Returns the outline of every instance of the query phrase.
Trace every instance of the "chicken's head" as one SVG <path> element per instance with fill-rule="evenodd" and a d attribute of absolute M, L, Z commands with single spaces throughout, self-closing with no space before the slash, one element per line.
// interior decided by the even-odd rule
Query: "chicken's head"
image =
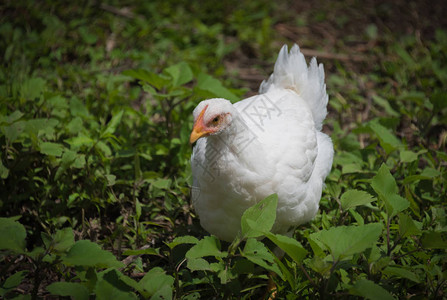
<path fill-rule="evenodd" d="M 232 104 L 227 100 L 219 98 L 211 99 L 200 102 L 193 112 L 194 120 L 194 125 L 190 137 L 190 142 L 191 144 L 198 140 L 199 138 L 221 133 L 230 125 L 236 113 L 236 111 Z"/>

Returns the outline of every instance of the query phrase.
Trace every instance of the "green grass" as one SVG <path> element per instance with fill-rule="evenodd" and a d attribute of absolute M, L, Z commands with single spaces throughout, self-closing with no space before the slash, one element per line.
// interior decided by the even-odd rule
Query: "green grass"
<path fill-rule="evenodd" d="M 0 73 L 0 297 L 34 299 L 51 295 L 71 296 L 76 299 L 101 298 L 206 299 L 230 298 L 259 299 L 266 291 L 268 271 L 275 273 L 279 298 L 387 298 L 438 299 L 446 297 L 447 235 L 447 31 L 443 25 L 442 10 L 429 14 L 423 4 L 319 1 L 314 4 L 276 4 L 269 1 L 232 1 L 219 4 L 189 2 L 153 1 L 102 4 L 88 1 L 80 3 L 9 1 L 0 5 L 0 46 L 3 64 Z M 189 135 L 192 125 L 192 109 L 203 99 L 219 96 L 235 101 L 253 93 L 269 72 L 282 44 L 299 43 L 305 54 L 316 54 L 325 67 L 330 110 L 324 128 L 334 141 L 335 157 L 316 219 L 298 228 L 293 239 L 267 232 L 275 216 L 255 206 L 244 215 L 244 231 L 232 244 L 208 236 L 200 226 L 190 202 L 191 173 Z M 280 262 L 269 250 L 275 244 L 287 253 Z M 253 227 L 247 219 L 261 220 L 262 227 Z M 266 207 L 276 206 L 275 197 L 268 197 Z"/>

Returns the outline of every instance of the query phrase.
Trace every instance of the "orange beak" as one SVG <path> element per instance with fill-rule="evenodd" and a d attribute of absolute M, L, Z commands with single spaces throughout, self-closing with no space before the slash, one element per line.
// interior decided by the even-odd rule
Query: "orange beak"
<path fill-rule="evenodd" d="M 193 127 L 193 129 L 190 136 L 190 143 L 192 144 L 200 138 L 208 135 L 214 132 L 213 130 L 207 129 L 203 119 L 204 114 L 208 106 L 207 104 L 205 107 L 200 113 Z"/>

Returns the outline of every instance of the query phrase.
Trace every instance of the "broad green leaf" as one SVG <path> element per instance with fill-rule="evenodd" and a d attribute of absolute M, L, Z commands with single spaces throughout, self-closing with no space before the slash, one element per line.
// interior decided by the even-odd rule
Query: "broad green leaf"
<path fill-rule="evenodd" d="M 350 293 L 356 295 L 364 297 L 367 299 L 376 300 L 393 300 L 394 298 L 389 292 L 379 285 L 375 283 L 372 281 L 365 279 L 360 279 L 360 280 L 356 282 L 354 286 L 350 289 Z"/>
<path fill-rule="evenodd" d="M 416 224 L 413 219 L 409 216 L 403 213 L 399 214 L 399 232 L 402 237 L 404 237 L 414 235 L 420 235 L 421 231 Z"/>
<path fill-rule="evenodd" d="M 229 90 L 222 85 L 220 81 L 204 73 L 200 73 L 198 77 L 198 81 L 196 87 L 197 89 L 209 92 L 210 93 L 216 97 L 219 97 L 224 98 L 231 101 L 236 101 L 240 99 Z"/>
<path fill-rule="evenodd" d="M 107 135 L 112 134 L 116 131 L 117 126 L 120 124 L 124 111 L 122 110 L 120 111 L 112 117 L 112 119 L 108 122 L 107 126 L 103 132 L 101 136 L 104 137 Z"/>
<path fill-rule="evenodd" d="M 110 269 L 105 271 L 101 273 L 96 283 L 95 290 L 96 295 L 96 299 L 105 300 L 117 299 L 128 300 L 134 300 L 138 299 L 136 295 L 132 292 L 133 285 L 129 285 L 122 277 L 127 277 L 118 271 L 114 269 Z"/>
<path fill-rule="evenodd" d="M 171 184 L 171 180 L 169 179 L 164 179 L 160 178 L 162 179 L 158 179 L 152 182 L 152 186 L 159 189 L 167 189 L 169 188 Z"/>
<path fill-rule="evenodd" d="M 179 236 L 181 237 L 176 237 L 172 242 L 167 244 L 170 249 L 172 249 L 178 245 L 185 244 L 196 244 L 200 241 L 195 237 L 191 236 Z"/>
<path fill-rule="evenodd" d="M 398 195 L 398 188 L 396 182 L 394 178 L 389 171 L 388 167 L 383 163 L 377 174 L 372 180 L 371 185 L 382 201 L 384 201 L 388 216 L 391 217 L 404 210 L 409 207 L 410 204 L 409 201 L 403 198 Z"/>
<path fill-rule="evenodd" d="M 15 111 L 8 116 L 7 115 L 6 122 L 10 124 L 20 119 L 20 118 L 25 114 L 20 111 L 21 110 L 17 110 Z"/>
<path fill-rule="evenodd" d="M 169 79 L 148 71 L 146 70 L 140 69 L 137 69 L 133 70 L 127 70 L 122 73 L 124 75 L 129 76 L 142 81 L 148 83 L 153 86 L 159 90 L 169 83 Z"/>
<path fill-rule="evenodd" d="M 377 136 L 379 140 L 380 144 L 388 154 L 397 149 L 402 147 L 402 144 L 400 140 L 394 135 L 385 127 L 380 124 L 377 120 L 372 120 L 368 125 L 369 128 L 373 130 L 373 131 Z"/>
<path fill-rule="evenodd" d="M 41 232 L 41 237 L 44 242 L 45 248 L 51 252 L 55 251 L 60 252 L 65 252 L 71 248 L 75 244 L 74 237 L 72 228 L 65 228 L 58 231 L 54 235 L 49 235 L 45 232 Z"/>
<path fill-rule="evenodd" d="M 21 283 L 28 273 L 27 269 L 22 271 L 20 271 L 16 272 L 7 278 L 1 285 L 1 287 L 5 290 L 9 290 L 15 288 L 21 284 Z M 5 296 L 1 294 L 0 292 L 0 296 Z"/>
<path fill-rule="evenodd" d="M 276 264 L 274 255 L 270 252 L 268 250 L 263 243 L 253 238 L 249 238 L 246 242 L 245 246 L 241 254 L 252 262 L 266 269 L 267 270 L 272 271 L 282 277 L 282 274 L 280 270 L 278 265 Z"/>
<path fill-rule="evenodd" d="M 435 249 L 447 249 L 447 239 L 445 235 L 441 232 L 432 231 L 430 232 L 425 232 L 422 237 L 422 244 L 424 248 Z"/>
<path fill-rule="evenodd" d="M 182 85 L 192 80 L 193 78 L 193 74 L 189 65 L 185 62 L 182 62 L 175 65 L 169 67 L 164 70 L 172 77 L 172 83 L 174 87 L 177 87 Z"/>
<path fill-rule="evenodd" d="M 91 31 L 89 26 L 81 26 L 78 28 L 78 32 L 82 39 L 86 44 L 95 44 L 97 41 L 98 40 L 98 36 L 92 30 Z"/>
<path fill-rule="evenodd" d="M 23 82 L 20 91 L 20 96 L 25 99 L 29 100 L 33 100 L 36 98 L 38 98 L 45 88 L 46 82 L 44 79 L 40 78 L 31 78 Z"/>
<path fill-rule="evenodd" d="M 0 178 L 4 179 L 8 178 L 9 174 L 9 169 L 4 166 L 0 158 Z"/>
<path fill-rule="evenodd" d="M 202 258 L 188 258 L 187 263 L 187 267 L 192 271 L 212 271 L 212 269 L 209 263 L 209 262 Z"/>
<path fill-rule="evenodd" d="M 167 275 L 163 269 L 159 267 L 154 267 L 146 273 L 146 274 L 139 282 L 140 287 L 141 287 L 149 293 L 149 295 L 153 295 L 157 293 L 161 289 L 166 286 L 167 286 L 172 293 L 172 287 L 175 279 L 171 276 Z M 165 299 L 170 299 L 172 296 L 168 298 Z"/>
<path fill-rule="evenodd" d="M 221 246 L 218 238 L 214 236 L 206 236 L 190 249 L 188 251 L 184 256 L 189 259 L 196 258 L 200 258 L 208 256 L 223 257 L 227 256 L 227 252 L 223 252 L 220 250 Z"/>
<path fill-rule="evenodd" d="M 311 234 L 309 238 L 320 244 L 324 245 L 324 248 L 329 251 L 335 260 L 338 260 L 351 255 L 362 252 L 367 249 L 375 245 L 379 238 L 382 232 L 382 224 L 378 223 L 372 223 L 360 226 L 343 226 L 335 227 L 315 233 Z"/>
<path fill-rule="evenodd" d="M 11 250 L 17 253 L 21 253 L 25 251 L 25 245 L 26 231 L 24 226 L 11 218 L 0 218 L 0 250 Z"/>
<path fill-rule="evenodd" d="M 69 282 L 56 282 L 47 286 L 47 290 L 53 295 L 71 297 L 72 299 L 79 300 L 88 300 L 89 298 L 89 292 L 86 286 L 82 285 L 81 283 Z"/>
<path fill-rule="evenodd" d="M 173 297 L 173 288 L 171 287 L 172 286 L 164 285 L 155 292 L 150 299 L 151 300 L 171 300 Z"/>
<path fill-rule="evenodd" d="M 111 267 L 115 267 L 119 268 L 124 266 L 124 264 L 118 261 L 114 255 L 110 252 L 101 249 L 99 245 L 90 241 L 86 240 L 77 241 L 67 254 L 67 256 L 62 259 L 64 263 L 69 265 L 80 266 L 86 266 L 104 268 Z"/>
<path fill-rule="evenodd" d="M 407 150 L 404 150 L 400 151 L 400 158 L 401 162 L 408 163 L 412 162 L 418 159 L 418 154 L 412 151 Z"/>
<path fill-rule="evenodd" d="M 72 97 L 70 100 L 70 110 L 71 114 L 75 117 L 77 116 L 82 117 L 87 117 L 89 114 L 89 112 L 85 105 L 76 97 Z"/>
<path fill-rule="evenodd" d="M 56 119 L 52 118 L 48 119 L 41 118 L 37 118 L 35 119 L 31 119 L 26 122 L 25 131 L 29 134 L 37 137 L 38 134 L 41 133 L 47 134 L 49 136 L 53 136 L 54 134 L 54 128 L 58 125 L 59 121 Z"/>
<path fill-rule="evenodd" d="M 11 125 L 0 127 L 4 133 L 6 137 L 11 143 L 15 141 L 21 134 L 24 130 L 26 126 L 27 122 L 25 121 L 18 121 L 11 124 Z"/>
<path fill-rule="evenodd" d="M 257 237 L 261 236 L 270 231 L 274 224 L 276 217 L 276 211 L 278 200 L 278 196 L 274 194 L 267 197 L 263 200 L 253 206 L 249 208 L 243 213 L 241 221 L 241 230 L 243 238 Z"/>
<path fill-rule="evenodd" d="M 81 132 L 84 128 L 82 119 L 80 117 L 76 117 L 70 121 L 66 126 L 67 129 L 69 133 L 75 134 Z"/>
<path fill-rule="evenodd" d="M 294 261 L 298 263 L 302 263 L 302 261 L 306 256 L 307 252 L 300 243 L 296 240 L 292 238 L 282 235 L 277 234 L 267 233 L 267 237 L 280 248 L 291 257 Z"/>
<path fill-rule="evenodd" d="M 57 231 L 54 236 L 54 249 L 61 252 L 64 252 L 71 248 L 74 244 L 75 243 L 73 229 L 71 228 L 64 228 L 62 229 Z"/>
<path fill-rule="evenodd" d="M 381 106 L 385 109 L 385 112 L 394 117 L 398 117 L 400 116 L 398 112 L 393 109 L 390 104 L 389 100 L 383 98 L 377 95 L 373 95 L 372 98 L 374 101 L 376 103 Z"/>
<path fill-rule="evenodd" d="M 40 151 L 43 155 L 44 154 L 58 157 L 62 155 L 64 148 L 62 144 L 55 143 L 49 142 L 43 142 L 39 144 Z"/>
<path fill-rule="evenodd" d="M 91 147 L 94 143 L 94 140 L 87 136 L 81 135 L 77 136 L 70 139 L 66 139 L 65 142 L 66 142 L 70 145 L 72 150 L 76 150 L 75 151 L 83 146 Z"/>
<path fill-rule="evenodd" d="M 395 276 L 399 278 L 406 278 L 414 282 L 419 283 L 421 282 L 414 272 L 411 271 L 399 266 L 387 266 L 382 272 L 390 276 Z"/>
<path fill-rule="evenodd" d="M 343 210 L 347 210 L 354 207 L 367 204 L 375 200 L 375 198 L 367 192 L 358 190 L 348 190 L 342 195 L 340 200 Z"/>

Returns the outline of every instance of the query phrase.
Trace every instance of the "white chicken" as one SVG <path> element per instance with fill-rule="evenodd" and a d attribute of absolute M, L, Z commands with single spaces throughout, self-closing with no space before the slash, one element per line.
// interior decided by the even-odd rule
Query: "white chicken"
<path fill-rule="evenodd" d="M 308 66 L 298 46 L 294 45 L 289 54 L 286 44 L 280 52 L 272 74 L 267 81 L 262 82 L 258 95 L 245 99 L 234 104 L 224 99 L 211 99 L 200 102 L 194 111 L 194 126 L 190 138 L 191 143 L 196 142 L 191 159 L 193 179 L 192 201 L 203 228 L 223 240 L 232 241 L 240 230 L 241 217 L 245 210 L 275 192 L 278 196 L 277 216 L 272 232 L 287 234 L 298 225 L 310 221 L 317 213 L 325 179 L 331 169 L 334 151 L 330 137 L 321 132 L 322 123 L 326 116 L 328 97 L 324 80 L 324 70 L 322 64 L 318 65 L 314 57 Z"/>

